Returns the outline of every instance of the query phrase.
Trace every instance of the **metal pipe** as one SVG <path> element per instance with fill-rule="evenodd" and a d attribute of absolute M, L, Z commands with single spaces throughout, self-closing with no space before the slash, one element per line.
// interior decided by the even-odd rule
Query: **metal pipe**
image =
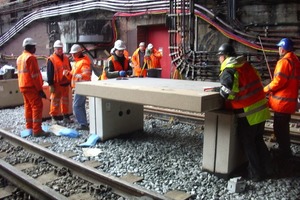
<path fill-rule="evenodd" d="M 169 1 L 139 1 L 141 0 L 131 1 L 131 5 L 127 3 L 129 2 L 124 3 L 124 1 L 104 1 L 96 2 L 92 0 L 84 0 L 86 1 L 74 2 L 70 3 L 41 9 L 33 12 L 26 16 L 16 23 L 16 24 L 0 37 L 0 47 L 2 46 L 14 36 L 21 30 L 29 24 L 34 21 L 39 19 L 46 18 L 74 13 L 76 13 L 93 10 L 99 9 L 111 11 L 116 12 L 126 12 L 131 13 L 147 11 L 149 12 L 156 11 L 168 8 Z"/>

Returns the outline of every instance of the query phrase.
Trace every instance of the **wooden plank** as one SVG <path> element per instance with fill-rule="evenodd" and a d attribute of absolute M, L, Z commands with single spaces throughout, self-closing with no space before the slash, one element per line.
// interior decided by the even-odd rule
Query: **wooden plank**
<path fill-rule="evenodd" d="M 191 195 L 187 193 L 180 191 L 179 191 L 173 190 L 175 191 L 170 191 L 165 194 L 165 196 L 170 198 L 174 200 L 185 200 L 191 197 Z"/>
<path fill-rule="evenodd" d="M 121 178 L 121 179 L 126 181 L 130 183 L 133 183 L 143 180 L 143 177 L 140 177 L 135 175 L 131 173 L 127 173 L 127 174 L 119 178 Z"/>

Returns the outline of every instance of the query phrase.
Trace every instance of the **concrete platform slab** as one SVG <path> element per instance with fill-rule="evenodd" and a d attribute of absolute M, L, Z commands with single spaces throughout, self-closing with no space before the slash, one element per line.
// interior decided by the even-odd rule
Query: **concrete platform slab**
<path fill-rule="evenodd" d="M 215 82 L 191 81 L 183 80 L 148 78 L 130 78 L 125 80 L 111 79 L 103 81 L 97 81 L 81 82 L 76 85 L 75 93 L 88 96 L 119 101 L 147 105 L 178 109 L 195 112 L 204 112 L 221 108 L 223 100 L 217 92 L 204 92 L 204 87 L 213 87 L 220 86 L 220 84 Z"/>

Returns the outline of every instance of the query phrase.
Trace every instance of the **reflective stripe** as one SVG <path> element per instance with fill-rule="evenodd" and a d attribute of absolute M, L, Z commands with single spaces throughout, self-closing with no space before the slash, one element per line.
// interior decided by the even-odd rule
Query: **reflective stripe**
<path fill-rule="evenodd" d="M 258 87 L 260 88 L 257 88 L 254 90 L 246 94 L 247 95 L 239 96 L 235 97 L 235 100 L 241 100 L 246 99 L 255 94 L 261 91 L 262 87 Z"/>
<path fill-rule="evenodd" d="M 235 93 L 233 92 L 228 88 L 224 86 L 223 85 L 220 89 L 225 93 L 228 94 L 230 94 Z"/>
<path fill-rule="evenodd" d="M 293 102 L 297 101 L 297 98 L 289 98 L 283 97 L 272 95 L 272 98 L 276 98 L 275 99 L 289 102 Z"/>
<path fill-rule="evenodd" d="M 32 74 L 31 77 L 34 78 L 38 77 L 39 75 L 37 72 L 36 74 Z"/>
<path fill-rule="evenodd" d="M 26 69 L 24 70 L 19 70 L 18 73 L 28 73 L 28 70 Z"/>
<path fill-rule="evenodd" d="M 256 108 L 254 108 L 253 110 L 246 112 L 237 114 L 235 115 L 239 118 L 245 117 L 249 115 L 253 114 L 266 108 L 268 108 L 267 104 L 264 104 L 260 106 Z"/>
<path fill-rule="evenodd" d="M 239 88 L 241 92 L 242 91 L 252 87 L 253 86 L 260 83 L 260 80 L 256 80 L 252 82 L 247 84 L 247 85 L 244 86 Z"/>
<path fill-rule="evenodd" d="M 33 122 L 42 122 L 42 119 L 33 119 Z"/>

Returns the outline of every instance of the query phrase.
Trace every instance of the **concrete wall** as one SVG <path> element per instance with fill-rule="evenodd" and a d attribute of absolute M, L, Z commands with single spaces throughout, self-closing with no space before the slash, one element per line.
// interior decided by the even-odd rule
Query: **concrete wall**
<path fill-rule="evenodd" d="M 294 36 L 299 38 L 298 13 L 300 9 L 300 4 L 296 3 L 290 4 L 258 5 L 245 4 L 237 10 L 237 19 L 241 22 L 241 32 L 245 25 L 249 25 L 249 34 L 256 34 L 251 30 L 259 30 L 264 31 L 264 27 L 260 26 L 256 26 L 253 24 L 271 24 L 276 25 L 276 23 L 295 23 L 296 25 L 285 26 L 270 26 L 268 30 L 285 30 L 278 33 L 278 39 L 282 36 Z M 32 37 L 38 41 L 36 54 L 47 56 L 50 51 L 49 47 L 51 43 L 48 36 L 47 29 L 48 24 L 51 19 L 42 19 L 37 22 L 32 23 L 19 33 L 10 41 L 0 48 L 0 53 L 8 55 L 19 55 L 23 49 L 21 45 L 24 38 L 27 37 Z M 138 37 L 137 30 L 139 26 L 162 25 L 166 23 L 166 14 L 156 14 L 154 15 L 145 15 L 130 17 L 117 17 L 116 19 L 118 39 L 121 39 L 125 41 L 130 54 L 138 47 L 137 35 Z M 197 19 L 197 27 L 196 50 L 207 51 L 216 51 L 221 43 L 228 42 L 228 38 L 204 21 L 198 18 Z M 86 19 L 88 18 L 93 19 L 111 19 L 115 13 L 106 11 L 95 10 L 87 13 L 82 13 L 77 15 L 61 16 L 64 19 L 57 18 L 57 20 L 68 20 L 77 18 Z M 2 31 L 8 30 L 8 28 L 14 24 L 10 22 L 10 15 L 5 16 L 1 15 L 1 20 L 4 25 L 0 26 Z M 256 52 L 256 50 L 241 45 L 237 47 L 237 51 L 250 52 Z M 110 50 L 112 46 L 100 46 L 99 52 L 103 52 L 103 50 Z M 102 53 L 95 53 L 96 57 L 101 57 L 101 59 L 105 59 Z M 0 3 L 7 3 L 8 0 L 0 0 Z M 44 65 L 44 61 L 40 61 L 40 65 Z M 10 63 L 14 63 L 15 61 L 6 60 Z M 22 17 L 22 11 L 17 15 Z M 274 43 L 276 41 L 270 41 Z"/>
<path fill-rule="evenodd" d="M 119 24 L 118 31 L 119 39 L 126 41 L 128 51 L 132 54 L 134 50 L 138 47 L 137 34 L 137 27 L 139 26 L 164 25 L 165 23 L 165 14 L 160 14 L 162 15 L 149 15 L 145 16 L 145 15 L 135 17 L 125 18 L 119 18 L 118 26 Z"/>
<path fill-rule="evenodd" d="M 31 26 L 22 31 L 18 34 L 11 40 L 4 45 L 4 46 L 0 48 L 0 52 L 1 54 L 17 56 L 21 54 L 24 49 L 22 46 L 22 43 L 25 38 L 30 37 L 34 39 L 37 43 L 36 48 L 36 53 L 35 53 L 38 57 L 39 66 L 41 67 L 45 65 L 45 59 L 41 57 L 47 57 L 49 54 L 49 45 L 48 47 L 49 40 L 47 30 L 47 25 L 45 22 L 41 21 L 42 22 L 36 22 L 30 25 Z M 15 60 L 13 59 L 8 59 L 10 60 L 6 60 L 9 65 L 15 66 Z"/>

